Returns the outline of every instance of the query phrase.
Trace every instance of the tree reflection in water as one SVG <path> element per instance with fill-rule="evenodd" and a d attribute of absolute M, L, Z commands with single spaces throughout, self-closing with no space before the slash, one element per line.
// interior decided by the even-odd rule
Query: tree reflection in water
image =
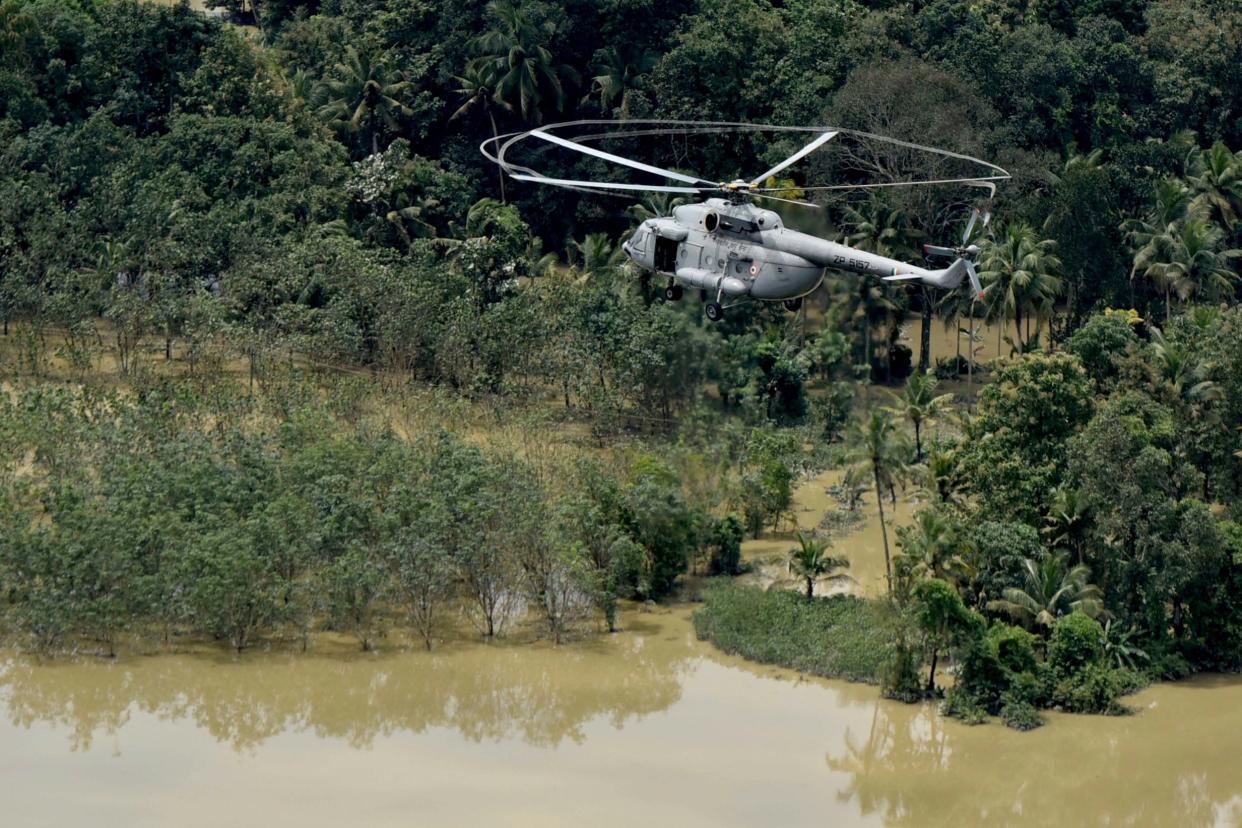
<path fill-rule="evenodd" d="M 1017 733 L 994 722 L 973 728 L 940 716 L 933 705 L 905 705 L 876 699 L 866 733 L 846 729 L 841 747 L 825 756 L 828 769 L 847 776 L 836 797 L 842 802 L 854 802 L 863 816 L 878 815 L 886 826 L 1007 824 L 1242 825 L 1242 757 L 1236 735 L 1242 731 L 1242 682 L 1234 679 L 1203 678 L 1182 684 L 1155 686 L 1136 697 L 1137 716 L 1122 717 L 1054 715 L 1047 726 L 1031 733 Z"/>
<path fill-rule="evenodd" d="M 453 728 L 472 741 L 519 739 L 536 746 L 554 746 L 566 740 L 582 741 L 585 723 L 603 716 L 619 729 L 628 719 L 668 708 L 681 696 L 681 677 L 689 667 L 693 640 L 683 623 L 677 635 L 661 635 L 660 623 L 639 618 L 631 621 L 629 632 L 556 648 L 545 644 L 462 645 L 431 653 L 412 651 L 371 657 L 363 655 L 329 656 L 248 653 L 238 661 L 215 655 L 162 655 L 110 663 L 82 660 L 44 662 L 13 656 L 0 664 L 0 696 L 14 725 L 52 722 L 68 728 L 74 749 L 88 749 L 96 735 L 118 733 L 136 709 L 169 720 L 187 719 L 237 750 L 250 750 L 283 731 L 302 730 L 367 748 L 377 736 L 439 728 Z"/>

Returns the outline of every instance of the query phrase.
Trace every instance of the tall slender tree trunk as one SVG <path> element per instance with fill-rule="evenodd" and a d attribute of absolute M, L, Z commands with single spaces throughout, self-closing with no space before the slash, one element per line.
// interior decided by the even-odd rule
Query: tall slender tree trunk
<path fill-rule="evenodd" d="M 922 309 L 922 327 L 920 341 L 920 350 L 919 369 L 921 373 L 926 373 L 930 366 L 930 333 L 933 320 L 931 294 L 930 289 L 925 286 L 922 289 L 923 304 Z"/>
<path fill-rule="evenodd" d="M 883 502 L 883 493 L 878 466 L 873 462 L 873 473 L 877 498 L 877 506 L 878 510 L 884 550 L 888 594 L 892 596 L 892 577 L 890 551 L 887 537 Z"/>
<path fill-rule="evenodd" d="M 926 691 L 929 696 L 935 692 L 935 685 L 934 678 L 937 667 L 938 657 L 938 648 L 933 647 L 932 651 L 928 681 Z"/>
<path fill-rule="evenodd" d="M 506 197 L 504 175 L 504 170 L 498 165 L 498 174 L 502 204 L 507 204 Z M 484 106 L 489 118 L 493 131 L 494 138 L 498 138 L 498 131 L 496 122 L 493 114 L 490 108 L 484 100 Z"/>

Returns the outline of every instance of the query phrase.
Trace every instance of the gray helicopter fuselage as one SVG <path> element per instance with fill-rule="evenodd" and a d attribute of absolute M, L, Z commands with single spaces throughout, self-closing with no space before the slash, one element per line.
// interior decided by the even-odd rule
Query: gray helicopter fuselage
<path fill-rule="evenodd" d="M 779 214 L 744 202 L 736 204 L 720 197 L 677 207 L 672 216 L 647 219 L 623 246 L 624 251 L 639 267 L 671 277 L 678 284 L 706 291 L 716 301 L 723 297 L 746 298 L 769 301 L 792 300 L 809 294 L 821 283 L 826 268 L 884 277 L 902 277 L 934 280 L 940 273 L 855 249 L 805 233 L 785 228 Z"/>

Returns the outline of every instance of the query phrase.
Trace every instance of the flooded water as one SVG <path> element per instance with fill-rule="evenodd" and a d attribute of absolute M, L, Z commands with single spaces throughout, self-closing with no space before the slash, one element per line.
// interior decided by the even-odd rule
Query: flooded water
<path fill-rule="evenodd" d="M 0 668 L 0 787 L 6 824 L 27 826 L 393 825 L 741 825 L 1242 824 L 1242 680 L 1215 678 L 1153 688 L 1131 699 L 1139 714 L 1121 718 L 1052 716 L 1046 728 L 1024 735 L 993 724 L 972 728 L 941 718 L 933 708 L 882 701 L 873 687 L 815 680 L 725 657 L 695 639 L 686 608 L 624 615 L 626 632 L 560 647 L 463 645 L 430 654 L 415 651 L 366 656 L 348 654 L 131 657 L 112 663 L 92 660 L 46 663 L 10 656 Z"/>

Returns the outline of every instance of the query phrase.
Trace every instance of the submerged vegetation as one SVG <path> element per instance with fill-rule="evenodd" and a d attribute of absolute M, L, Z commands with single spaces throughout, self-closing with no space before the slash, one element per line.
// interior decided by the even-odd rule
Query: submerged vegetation
<path fill-rule="evenodd" d="M 1234 4 L 1163 0 L 1110 3 L 806 0 L 491 2 L 314 0 L 247 3 L 245 28 L 172 6 L 117 0 L 0 0 L 0 620 L 8 638 L 40 651 L 160 646 L 184 637 L 305 647 L 318 629 L 351 634 L 364 650 L 399 628 L 430 648 L 466 617 L 483 637 L 529 622 L 553 640 L 616 627 L 619 601 L 675 595 L 686 573 L 731 576 L 744 569 L 743 536 L 783 535 L 804 471 L 840 464 L 845 510 L 873 500 L 884 546 L 884 594 L 849 598 L 816 590 L 856 555 L 831 526 L 801 537 L 787 564 L 798 591 L 712 587 L 695 625 L 728 652 L 826 675 L 877 681 L 894 698 L 941 696 L 951 714 L 1035 727 L 1041 708 L 1110 713 L 1142 681 L 1242 667 L 1242 314 L 1237 304 L 1242 243 L 1242 14 Z M 734 307 L 721 325 L 705 325 L 692 301 L 667 302 L 651 276 L 629 270 L 618 241 L 637 222 L 677 206 L 663 195 L 621 203 L 507 183 L 476 151 L 484 138 L 573 116 L 838 124 L 991 158 L 1015 172 L 974 234 L 985 298 L 833 276 L 796 316 L 769 305 Z M 956 240 L 974 195 L 934 188 L 847 194 L 826 202 L 821 230 L 863 249 L 915 259 L 920 241 Z M 722 141 L 686 163 L 708 175 L 788 152 L 760 138 L 745 154 Z M 854 158 L 855 168 L 804 174 L 882 175 L 894 158 Z M 594 161 L 548 157 L 546 173 L 585 177 Z M 923 317 L 920 341 L 907 346 L 903 322 L 914 312 Z M 920 504 L 908 525 L 893 524 L 899 497 Z M 937 324 L 950 334 L 943 353 L 931 353 Z M 746 55 L 722 71 L 720 54 Z"/>

